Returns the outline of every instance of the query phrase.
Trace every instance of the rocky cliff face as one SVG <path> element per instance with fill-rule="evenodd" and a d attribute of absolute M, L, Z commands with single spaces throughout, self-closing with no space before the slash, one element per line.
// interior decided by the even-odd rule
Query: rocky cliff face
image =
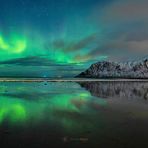
<path fill-rule="evenodd" d="M 93 64 L 85 71 L 81 73 L 77 76 L 75 77 L 84 78 L 148 78 L 148 59 L 142 59 L 144 60 L 129 62 L 114 62 L 106 61 L 98 62 L 94 64 Z"/>

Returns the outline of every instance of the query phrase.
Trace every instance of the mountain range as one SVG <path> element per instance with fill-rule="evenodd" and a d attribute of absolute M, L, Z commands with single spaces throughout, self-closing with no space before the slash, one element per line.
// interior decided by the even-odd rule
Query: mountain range
<path fill-rule="evenodd" d="M 134 61 L 122 62 L 104 61 L 100 61 L 91 65 L 88 69 L 76 76 L 78 78 L 138 78 L 148 78 L 148 58 L 143 58 L 145 59 Z"/>

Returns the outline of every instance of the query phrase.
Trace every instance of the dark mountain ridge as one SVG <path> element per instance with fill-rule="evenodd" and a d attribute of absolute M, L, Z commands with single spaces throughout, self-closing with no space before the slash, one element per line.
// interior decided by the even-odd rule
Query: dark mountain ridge
<path fill-rule="evenodd" d="M 101 61 L 91 65 L 90 68 L 89 68 L 85 71 L 76 76 L 78 78 L 138 78 L 148 78 L 148 58 L 144 58 L 144 59 L 136 61 L 126 62 L 119 62 L 105 61 Z"/>

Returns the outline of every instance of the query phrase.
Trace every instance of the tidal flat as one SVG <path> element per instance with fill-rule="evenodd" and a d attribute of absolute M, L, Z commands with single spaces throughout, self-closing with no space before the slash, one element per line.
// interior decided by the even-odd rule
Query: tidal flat
<path fill-rule="evenodd" d="M 76 147 L 98 147 L 103 148 L 107 147 L 112 148 L 118 147 L 119 148 L 144 147 L 148 146 L 147 140 L 148 134 L 148 80 L 128 80 L 130 81 L 122 80 L 109 80 L 105 79 L 99 80 L 77 79 L 77 81 L 68 79 L 64 80 L 32 79 L 2 79 L 5 81 L 0 81 L 0 137 L 1 147 L 10 147 L 14 146 L 23 148 L 27 147 L 58 147 L 65 146 Z"/>

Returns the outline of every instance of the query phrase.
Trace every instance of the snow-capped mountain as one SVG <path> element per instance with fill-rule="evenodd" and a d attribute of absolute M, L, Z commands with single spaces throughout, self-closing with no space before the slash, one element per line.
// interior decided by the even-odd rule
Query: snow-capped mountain
<path fill-rule="evenodd" d="M 85 71 L 81 73 L 77 76 L 76 77 L 93 78 L 148 78 L 148 58 L 143 58 L 145 59 L 135 61 L 125 62 L 118 62 L 104 61 L 98 62 L 94 64 L 93 64 Z"/>

